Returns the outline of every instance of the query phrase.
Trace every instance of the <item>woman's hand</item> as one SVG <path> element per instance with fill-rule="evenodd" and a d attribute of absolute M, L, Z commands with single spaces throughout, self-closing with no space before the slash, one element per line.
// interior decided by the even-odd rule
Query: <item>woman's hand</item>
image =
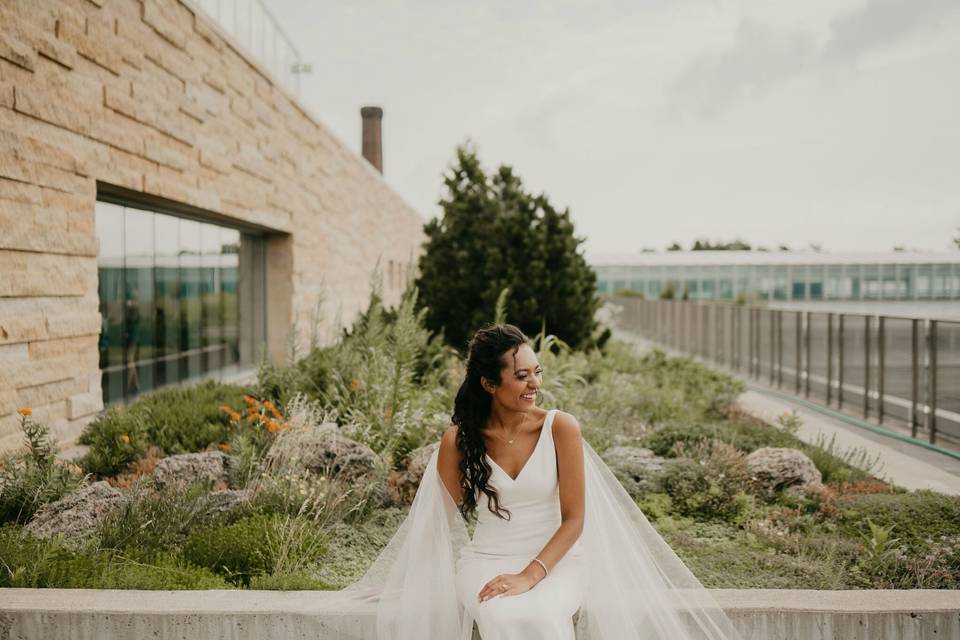
<path fill-rule="evenodd" d="M 515 595 L 523 593 L 530 590 L 538 581 L 537 579 L 521 573 L 522 574 L 502 574 L 489 581 L 482 589 L 478 595 L 478 601 L 482 603 L 496 596 Z"/>

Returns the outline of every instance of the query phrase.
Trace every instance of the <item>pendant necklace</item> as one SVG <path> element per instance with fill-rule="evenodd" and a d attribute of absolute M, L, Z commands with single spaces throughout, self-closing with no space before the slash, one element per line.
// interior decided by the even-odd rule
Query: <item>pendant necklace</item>
<path fill-rule="evenodd" d="M 497 432 L 497 437 L 511 445 L 514 443 L 516 437 L 519 433 L 525 423 L 527 414 L 525 412 L 523 418 L 520 424 L 515 431 L 512 438 L 508 439 L 498 433 Z"/>

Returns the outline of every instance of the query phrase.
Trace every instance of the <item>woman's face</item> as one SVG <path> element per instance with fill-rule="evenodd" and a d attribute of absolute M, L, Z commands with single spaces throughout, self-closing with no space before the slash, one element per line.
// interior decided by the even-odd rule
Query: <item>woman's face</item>
<path fill-rule="evenodd" d="M 528 411 L 535 408 L 536 394 L 542 383 L 542 369 L 534 352 L 528 344 L 521 344 L 515 354 L 510 350 L 502 356 L 501 383 L 492 388 L 493 402 L 503 409 L 515 411 Z"/>

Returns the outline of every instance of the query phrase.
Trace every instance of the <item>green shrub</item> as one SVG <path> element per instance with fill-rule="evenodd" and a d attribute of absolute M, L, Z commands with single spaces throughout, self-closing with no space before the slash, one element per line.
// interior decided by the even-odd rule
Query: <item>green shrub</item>
<path fill-rule="evenodd" d="M 293 363 L 278 363 L 265 358 L 258 369 L 257 396 L 261 398 L 271 398 L 284 407 L 291 403 L 299 394 L 312 399 L 322 398 L 329 387 L 333 366 L 332 360 L 336 347 L 315 347 L 304 357 Z"/>
<path fill-rule="evenodd" d="M 222 578 L 204 569 L 185 564 L 183 560 L 172 554 L 158 554 L 152 555 L 139 553 L 123 555 L 111 552 L 75 551 L 67 547 L 61 538 L 37 539 L 21 528 L 8 525 L 0 528 L 0 587 L 40 588 L 136 589 L 167 590 L 221 589 L 230 587 Z"/>
<path fill-rule="evenodd" d="M 732 447 L 721 443 L 705 444 L 690 451 L 692 458 L 680 458 L 673 464 L 666 467 L 662 482 L 667 494 L 671 497 L 676 511 L 683 515 L 701 519 L 716 519 L 735 521 L 753 506 L 753 497 L 746 492 L 752 488 L 743 454 Z"/>
<path fill-rule="evenodd" d="M 868 532 L 867 518 L 878 526 L 893 527 L 893 534 L 908 551 L 924 551 L 937 541 L 941 535 L 960 536 L 960 497 L 950 496 L 927 490 L 908 493 L 880 493 L 844 498 L 837 501 L 838 510 L 835 520 L 839 532 L 851 538 L 862 539 L 862 535 Z"/>
<path fill-rule="evenodd" d="M 335 590 L 335 587 L 319 579 L 307 575 L 299 574 L 272 574 L 268 575 L 254 576 L 251 578 L 249 588 L 256 590 L 275 590 L 282 591 L 305 590 Z"/>
<path fill-rule="evenodd" d="M 192 386 L 161 389 L 146 395 L 127 407 L 115 407 L 96 419 L 87 426 L 79 441 L 91 448 L 81 463 L 87 470 L 101 476 L 112 476 L 123 470 L 127 465 L 143 456 L 149 445 L 156 445 L 168 455 L 205 450 L 210 444 L 227 442 L 238 427 L 222 409 L 224 405 L 236 410 L 242 407 L 246 391 L 243 387 L 208 381 Z"/>
<path fill-rule="evenodd" d="M 104 519 L 98 527 L 96 538 L 101 549 L 131 552 L 153 553 L 177 549 L 185 544 L 194 530 L 238 518 L 240 514 L 212 515 L 208 510 L 206 500 L 210 487 L 199 484 L 187 488 L 173 487 L 158 491 L 146 491 L 141 488 L 138 494 L 128 500 Z"/>
<path fill-rule="evenodd" d="M 312 522 L 274 515 L 257 515 L 242 519 L 231 525 L 204 529 L 193 534 L 183 549 L 183 554 L 192 564 L 210 569 L 236 584 L 249 585 L 252 577 L 266 575 L 292 567 L 301 568 L 316 562 L 324 555 L 324 540 L 322 532 Z"/>
<path fill-rule="evenodd" d="M 40 507 L 49 502 L 55 501 L 81 487 L 85 480 L 80 468 L 71 463 L 65 463 L 56 459 L 56 443 L 46 426 L 21 413 L 21 428 L 25 436 L 26 446 L 23 451 L 7 454 L 0 459 L 0 524 L 7 522 L 26 523 Z"/>

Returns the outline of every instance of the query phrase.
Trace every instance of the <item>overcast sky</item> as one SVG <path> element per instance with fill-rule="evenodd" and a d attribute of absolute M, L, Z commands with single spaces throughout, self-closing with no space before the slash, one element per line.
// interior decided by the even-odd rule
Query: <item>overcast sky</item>
<path fill-rule="evenodd" d="M 512 165 L 531 191 L 545 191 L 555 205 L 569 208 L 588 253 L 629 252 L 702 238 L 804 248 L 814 242 L 831 251 L 886 251 L 897 245 L 926 250 L 948 250 L 960 224 L 960 3 L 956 0 L 625 0 L 482 0 L 470 3 L 441 0 L 357 0 L 311 3 L 294 0 L 265 0 L 314 71 L 302 79 L 301 102 L 349 146 L 360 152 L 360 105 L 382 105 L 385 179 L 426 218 L 438 215 L 443 175 L 460 143 L 471 140 L 488 170 L 502 163 Z"/>

